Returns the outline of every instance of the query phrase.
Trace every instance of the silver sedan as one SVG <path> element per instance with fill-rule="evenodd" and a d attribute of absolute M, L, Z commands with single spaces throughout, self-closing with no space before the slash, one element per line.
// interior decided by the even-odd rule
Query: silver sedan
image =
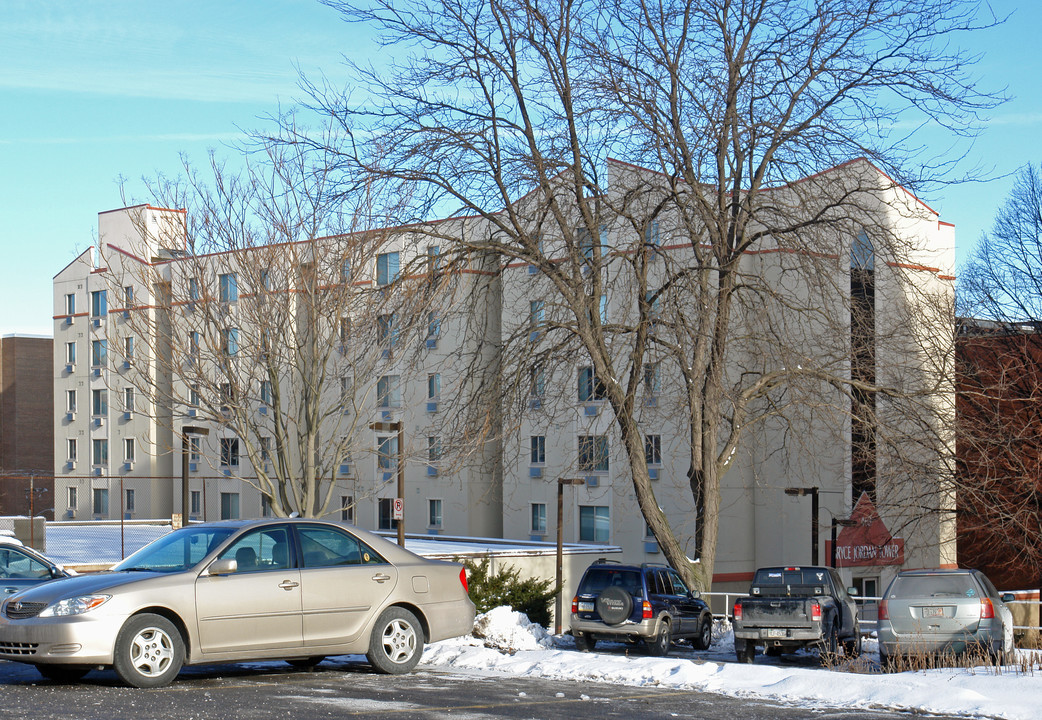
<path fill-rule="evenodd" d="M 135 687 L 160 687 L 172 682 L 183 665 L 281 658 L 295 665 L 313 665 L 328 656 L 363 652 L 376 671 L 398 674 L 410 671 L 420 659 L 424 643 L 471 633 L 475 609 L 467 594 L 465 570 L 458 564 L 424 559 L 373 534 L 339 524 L 307 519 L 273 519 L 191 525 L 159 538 L 107 572 L 54 581 L 11 596 L 0 605 L 0 659 L 34 664 L 45 677 L 73 682 L 97 666 L 112 666 L 124 682 Z"/>

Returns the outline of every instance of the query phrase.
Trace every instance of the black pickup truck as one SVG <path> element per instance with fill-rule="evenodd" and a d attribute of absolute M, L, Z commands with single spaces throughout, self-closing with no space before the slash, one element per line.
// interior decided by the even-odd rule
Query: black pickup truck
<path fill-rule="evenodd" d="M 736 601 L 733 610 L 735 648 L 738 661 L 748 663 L 754 660 L 757 645 L 764 647 L 765 654 L 775 655 L 807 648 L 819 648 L 823 665 L 836 657 L 841 643 L 846 655 L 852 657 L 860 654 L 862 641 L 856 604 L 835 570 L 827 567 L 769 567 L 756 570 L 749 595 Z"/>

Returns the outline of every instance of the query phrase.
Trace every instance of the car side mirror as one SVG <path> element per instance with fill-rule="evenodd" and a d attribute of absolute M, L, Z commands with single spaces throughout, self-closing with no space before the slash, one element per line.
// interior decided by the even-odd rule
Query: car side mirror
<path fill-rule="evenodd" d="M 1017 599 L 1013 593 L 1004 593 L 1000 596 L 1000 600 L 1004 603 L 1012 603 Z"/>
<path fill-rule="evenodd" d="M 688 594 L 690 598 L 695 599 L 701 599 L 701 592 L 698 590 L 691 590 Z"/>
<path fill-rule="evenodd" d="M 67 575 L 64 571 L 57 567 L 50 567 L 50 575 L 51 579 L 57 579 L 67 577 Z"/>
<path fill-rule="evenodd" d="M 854 587 L 849 587 L 848 586 L 847 591 L 850 596 L 855 597 L 859 596 L 859 591 Z"/>
<path fill-rule="evenodd" d="M 207 574 L 211 576 L 224 575 L 232 574 L 237 572 L 237 561 L 233 558 L 223 558 L 214 561 L 207 569 Z"/>

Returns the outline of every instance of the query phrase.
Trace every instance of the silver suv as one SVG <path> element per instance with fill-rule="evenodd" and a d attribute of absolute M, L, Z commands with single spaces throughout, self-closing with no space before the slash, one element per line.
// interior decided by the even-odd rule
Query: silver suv
<path fill-rule="evenodd" d="M 900 656 L 946 652 L 962 653 L 976 648 L 998 659 L 1013 651 L 1013 617 L 1005 603 L 1014 600 L 1011 594 L 1000 595 L 988 578 L 981 571 L 968 569 L 902 570 L 888 587 L 880 603 L 878 632 L 880 660 L 884 668 L 892 667 L 896 658 Z"/>

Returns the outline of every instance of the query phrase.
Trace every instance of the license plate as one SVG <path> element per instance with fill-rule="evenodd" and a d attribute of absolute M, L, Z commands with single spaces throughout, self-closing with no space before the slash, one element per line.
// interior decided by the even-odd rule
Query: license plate
<path fill-rule="evenodd" d="M 942 607 L 923 607 L 922 610 L 922 617 L 927 618 L 939 617 L 943 617 L 944 613 Z"/>
<path fill-rule="evenodd" d="M 578 604 L 578 612 L 593 612 L 594 608 L 594 602 L 584 602 L 580 601 Z"/>
<path fill-rule="evenodd" d="M 786 630 L 782 629 L 767 629 L 767 638 L 785 638 L 787 635 Z"/>

